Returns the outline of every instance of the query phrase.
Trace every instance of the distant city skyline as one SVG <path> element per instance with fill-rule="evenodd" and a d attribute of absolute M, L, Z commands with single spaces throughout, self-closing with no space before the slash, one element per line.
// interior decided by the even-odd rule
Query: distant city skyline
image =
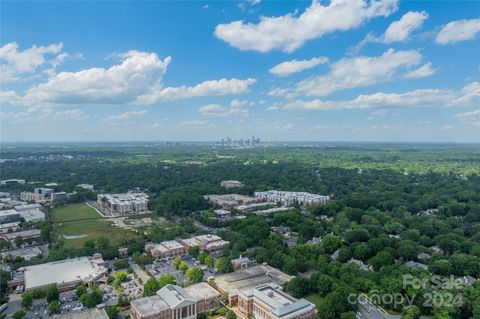
<path fill-rule="evenodd" d="M 0 100 L 1 142 L 49 142 L 220 141 L 229 137 L 236 140 L 260 137 L 261 141 L 360 142 L 478 142 L 480 134 L 480 3 L 472 1 L 451 1 L 341 0 L 304 2 L 255 0 L 238 2 L 222 1 L 177 2 L 133 1 L 103 2 L 1 1 L 0 51 L 1 77 Z"/>

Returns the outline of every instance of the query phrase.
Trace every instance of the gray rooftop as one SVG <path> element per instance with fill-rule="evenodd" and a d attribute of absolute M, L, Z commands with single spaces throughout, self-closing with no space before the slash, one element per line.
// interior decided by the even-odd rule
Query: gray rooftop
<path fill-rule="evenodd" d="M 295 312 L 300 311 L 310 310 L 314 309 L 314 305 L 306 300 L 302 299 L 298 300 L 286 293 L 282 291 L 278 285 L 274 284 L 268 284 L 259 286 L 251 290 L 244 292 L 244 295 L 257 298 L 269 307 L 271 312 L 278 317 L 282 317 Z"/>
<path fill-rule="evenodd" d="M 168 284 L 157 292 L 157 295 L 161 297 L 167 304 L 171 309 L 175 309 L 179 306 L 183 306 L 183 304 L 196 303 L 196 300 L 185 291 L 182 287 L 175 285 Z"/>
<path fill-rule="evenodd" d="M 135 308 L 139 315 L 143 317 L 147 317 L 169 309 L 167 304 L 160 296 L 156 295 L 155 296 L 147 297 L 142 298 L 131 301 L 132 308 Z"/>
<path fill-rule="evenodd" d="M 257 265 L 244 269 L 238 270 L 232 273 L 222 275 L 215 277 L 215 284 L 223 290 L 228 292 L 230 296 L 234 296 L 245 290 L 252 289 L 257 286 L 268 283 L 274 283 L 278 285 L 282 285 L 295 277 L 286 274 L 268 265 Z"/>

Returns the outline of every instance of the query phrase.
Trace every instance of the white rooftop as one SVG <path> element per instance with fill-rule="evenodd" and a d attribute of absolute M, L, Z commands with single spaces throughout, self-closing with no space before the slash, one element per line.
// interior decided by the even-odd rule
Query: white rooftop
<path fill-rule="evenodd" d="M 105 272 L 105 268 L 94 263 L 87 257 L 82 257 L 78 258 L 70 259 L 60 261 L 25 267 L 25 288 L 26 290 L 51 284 L 59 284 L 86 280 L 96 278 Z"/>

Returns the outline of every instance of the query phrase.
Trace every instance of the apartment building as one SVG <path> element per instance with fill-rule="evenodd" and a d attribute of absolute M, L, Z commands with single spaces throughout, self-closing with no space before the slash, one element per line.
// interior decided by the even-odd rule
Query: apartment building
<path fill-rule="evenodd" d="M 97 195 L 97 203 L 111 212 L 118 214 L 137 213 L 148 212 L 148 195 L 142 192 L 129 192 L 122 194 L 101 194 Z"/>
<path fill-rule="evenodd" d="M 32 192 L 21 192 L 20 197 L 21 200 L 29 202 L 37 202 L 35 203 L 41 202 L 46 200 L 44 196 L 40 194 Z"/>
<path fill-rule="evenodd" d="M 136 319 L 197 319 L 197 314 L 205 313 L 216 308 L 220 305 L 220 294 L 206 283 L 199 283 L 185 288 L 175 285 L 167 285 L 158 291 L 155 296 L 147 297 L 131 301 L 131 318 Z"/>
<path fill-rule="evenodd" d="M 239 295 L 238 302 L 238 309 L 241 319 L 246 319 L 250 318 L 259 319 L 316 319 L 317 315 L 315 305 L 304 299 L 297 299 L 284 292 L 279 285 L 272 283 L 261 285 L 249 290 L 244 291 Z"/>
<path fill-rule="evenodd" d="M 241 182 L 236 180 L 228 180 L 224 181 L 221 181 L 220 186 L 228 189 L 231 188 L 240 188 L 244 186 L 244 183 Z"/>
<path fill-rule="evenodd" d="M 304 192 L 292 192 L 284 191 L 270 190 L 263 192 L 255 192 L 255 197 L 271 202 L 272 202 L 286 206 L 290 206 L 296 204 L 309 206 L 310 205 L 318 205 L 327 203 L 331 198 L 328 196 L 321 195 Z"/>
<path fill-rule="evenodd" d="M 213 204 L 221 207 L 227 209 L 235 207 L 242 204 L 249 204 L 261 201 L 257 198 L 238 194 L 225 194 L 223 195 L 205 195 L 204 198 Z"/>

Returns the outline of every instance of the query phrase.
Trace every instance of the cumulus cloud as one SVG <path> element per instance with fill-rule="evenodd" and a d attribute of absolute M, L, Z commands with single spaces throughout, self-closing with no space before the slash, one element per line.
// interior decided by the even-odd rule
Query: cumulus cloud
<path fill-rule="evenodd" d="M 417 29 L 421 27 L 424 21 L 428 18 L 428 14 L 424 11 L 419 12 L 417 11 L 409 11 L 399 20 L 392 22 L 386 30 L 383 35 L 377 37 L 372 33 L 368 33 L 366 37 L 356 46 L 350 50 L 352 54 L 353 53 L 359 52 L 361 48 L 368 43 L 385 43 L 387 44 L 397 42 L 405 42 L 409 40 L 412 33 Z"/>
<path fill-rule="evenodd" d="M 152 104 L 160 102 L 177 100 L 180 99 L 207 96 L 220 96 L 230 94 L 239 94 L 248 92 L 250 86 L 256 82 L 256 80 L 252 78 L 242 80 L 234 78 L 232 79 L 225 79 L 206 81 L 192 87 L 185 86 L 175 87 L 169 87 L 152 91 L 147 94 L 139 96 L 135 102 L 137 104 Z"/>
<path fill-rule="evenodd" d="M 275 49 L 279 49 L 288 52 L 292 52 L 304 45 L 307 41 L 315 39 L 336 31 L 345 31 L 358 27 L 370 19 L 381 16 L 386 17 L 397 10 L 397 0 L 332 0 L 329 4 L 324 6 L 319 1 L 315 0 L 302 14 L 291 13 L 276 17 L 261 17 L 260 23 L 246 23 L 240 20 L 217 25 L 214 33 L 216 37 L 241 50 L 253 50 L 261 52 L 268 52 Z"/>
<path fill-rule="evenodd" d="M 276 75 L 285 76 L 304 71 L 305 70 L 310 69 L 318 65 L 328 63 L 328 58 L 324 57 L 317 57 L 307 60 L 296 60 L 286 61 L 279 64 L 271 68 L 269 72 Z"/>
<path fill-rule="evenodd" d="M 248 100 L 239 100 L 235 99 L 230 102 L 230 106 L 233 108 L 238 108 L 246 105 L 250 103 L 249 102 Z"/>
<path fill-rule="evenodd" d="M 114 124 L 123 122 L 134 119 L 143 117 L 147 114 L 147 110 L 136 110 L 132 111 L 128 111 L 120 114 L 108 116 L 108 117 L 102 119 L 102 122 L 109 124 Z"/>
<path fill-rule="evenodd" d="M 363 56 L 352 58 L 344 58 L 332 64 L 329 71 L 326 75 L 318 76 L 309 78 L 298 83 L 294 90 L 298 93 L 304 94 L 308 96 L 326 96 L 336 91 L 352 88 L 369 86 L 375 84 L 390 81 L 396 77 L 399 71 L 416 65 L 420 63 L 422 56 L 419 52 L 414 50 L 404 51 L 396 51 L 390 49 L 382 55 L 375 57 L 369 57 Z"/>
<path fill-rule="evenodd" d="M 253 79 L 223 79 L 203 82 L 193 87 L 184 86 L 176 87 L 164 87 L 162 79 L 172 58 L 167 56 L 163 61 L 154 53 L 130 51 L 115 57 L 122 58 L 121 62 L 108 68 L 91 68 L 75 72 L 63 72 L 54 75 L 45 82 L 31 86 L 22 97 L 13 91 L 1 92 L 0 97 L 2 103 L 13 105 L 32 105 L 40 103 L 75 104 L 97 103 L 112 104 L 142 104 L 146 105 L 161 102 L 203 96 L 234 94 L 239 94 L 248 91 L 250 85 L 257 81 Z"/>
<path fill-rule="evenodd" d="M 360 109 L 398 107 L 437 107 L 435 106 L 454 107 L 471 106 L 480 104 L 480 82 L 472 82 L 459 90 L 437 89 L 422 89 L 411 91 L 404 93 L 386 93 L 382 92 L 366 95 L 359 95 L 356 99 L 341 101 L 326 101 L 318 99 L 310 100 L 300 100 L 288 101 L 282 105 L 283 109 L 325 110 Z"/>
<path fill-rule="evenodd" d="M 404 77 L 410 79 L 417 78 L 421 78 L 430 76 L 436 73 L 437 69 L 433 68 L 431 63 L 427 63 L 417 69 L 409 71 L 405 73 Z"/>
<path fill-rule="evenodd" d="M 388 43 L 399 42 L 403 42 L 409 39 L 412 32 L 422 26 L 423 22 L 428 18 L 428 14 L 424 11 L 418 12 L 411 11 L 402 16 L 400 20 L 392 22 L 387 29 L 384 34 L 381 38 L 381 42 Z"/>
<path fill-rule="evenodd" d="M 450 22 L 444 26 L 442 28 L 438 33 L 435 40 L 437 43 L 442 45 L 451 44 L 458 42 L 465 41 L 473 39 L 480 30 L 480 18 L 475 19 L 465 20 L 458 20 Z"/>
<path fill-rule="evenodd" d="M 460 120 L 463 121 L 468 124 L 480 127 L 480 107 L 479 109 L 472 111 L 465 112 L 457 114 L 455 117 Z"/>
<path fill-rule="evenodd" d="M 248 116 L 248 110 L 242 109 L 238 107 L 234 107 L 228 108 L 222 106 L 218 104 L 209 104 L 199 108 L 198 110 L 202 115 L 210 117 L 220 117 L 237 116 L 235 117 L 241 116 L 243 117 Z"/>
<path fill-rule="evenodd" d="M 37 69 L 48 62 L 46 56 L 58 54 L 63 48 L 63 44 L 61 43 L 44 46 L 39 46 L 33 45 L 31 48 L 21 51 L 17 43 L 15 42 L 11 42 L 6 44 L 0 48 L 1 73 L 0 74 L 3 82 L 7 82 L 19 80 L 22 75 L 33 75 Z M 68 55 L 64 53 L 54 57 L 50 63 L 54 66 L 56 66 L 65 60 Z"/>
<path fill-rule="evenodd" d="M 183 121 L 179 124 L 182 126 L 203 126 L 208 125 L 208 123 L 204 121 L 200 120 L 185 120 L 187 121 Z"/>
<path fill-rule="evenodd" d="M 91 117 L 83 111 L 79 109 L 72 109 L 58 110 L 54 108 L 48 107 L 32 107 L 24 111 L 18 112 L 14 112 L 0 111 L 0 120 L 4 121 L 8 121 L 10 123 L 17 123 L 38 122 L 39 119 L 46 119 L 50 121 L 55 120 L 67 120 L 71 121 L 76 120 L 85 120 Z"/>

